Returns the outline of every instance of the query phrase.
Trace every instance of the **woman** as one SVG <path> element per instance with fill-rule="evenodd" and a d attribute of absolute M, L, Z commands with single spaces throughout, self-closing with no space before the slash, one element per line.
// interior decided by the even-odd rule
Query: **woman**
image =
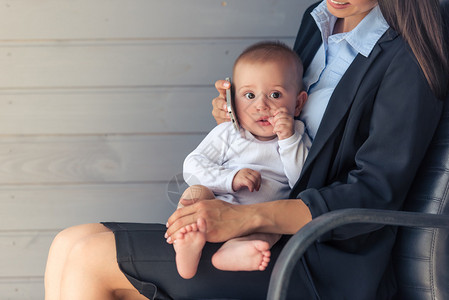
<path fill-rule="evenodd" d="M 206 220 L 208 242 L 218 242 L 255 232 L 281 233 L 287 235 L 271 249 L 273 262 L 289 237 L 313 218 L 331 210 L 352 207 L 364 207 L 396 210 L 400 208 L 435 129 L 447 91 L 449 70 L 438 0 L 350 0 L 346 1 L 326 0 L 309 9 L 304 16 L 295 46 L 305 65 L 305 82 L 310 98 L 301 117 L 314 141 L 299 180 L 292 191 L 290 200 L 281 200 L 260 204 L 236 206 L 217 200 L 198 202 L 178 210 L 169 218 L 167 226 L 136 224 L 90 224 L 67 229 L 57 236 L 50 250 L 46 273 L 46 299 L 146 299 L 142 294 L 152 299 L 187 298 L 217 298 L 263 299 L 266 293 L 271 269 L 263 272 L 223 272 L 215 270 L 210 264 L 210 255 L 221 245 L 206 243 L 196 277 L 188 281 L 177 278 L 172 247 L 165 243 L 164 235 L 170 243 L 179 229 L 201 218 Z M 395 293 L 394 275 L 389 265 L 390 252 L 395 239 L 395 229 L 373 225 L 341 227 L 323 237 L 308 250 L 304 258 L 297 264 L 289 294 L 293 299 L 388 299 Z M 217 81 L 216 86 L 220 94 L 213 102 L 216 122 L 227 120 L 224 107 L 225 82 Z"/>

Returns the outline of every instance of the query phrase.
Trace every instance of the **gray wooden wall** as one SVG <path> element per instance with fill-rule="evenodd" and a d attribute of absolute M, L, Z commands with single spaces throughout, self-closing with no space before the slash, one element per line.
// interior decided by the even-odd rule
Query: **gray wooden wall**
<path fill-rule="evenodd" d="M 0 0 L 0 299 L 43 299 L 43 276 L 48 249 L 55 234 L 62 229 L 80 223 L 104 221 L 164 222 L 175 207 L 170 199 L 168 182 L 181 171 L 183 159 L 215 124 L 211 116 L 211 99 L 217 95 L 213 85 L 215 80 L 229 75 L 235 58 L 246 46 L 260 40 L 279 39 L 292 45 L 303 11 L 313 0 L 78 0 Z"/>

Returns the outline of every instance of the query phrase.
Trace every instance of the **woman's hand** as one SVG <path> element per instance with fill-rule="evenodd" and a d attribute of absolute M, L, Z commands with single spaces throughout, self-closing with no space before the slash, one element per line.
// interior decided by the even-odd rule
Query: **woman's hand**
<path fill-rule="evenodd" d="M 250 224 L 251 214 L 245 211 L 244 205 L 234 205 L 218 199 L 200 201 L 190 205 L 189 200 L 181 203 L 188 206 L 178 209 L 168 218 L 166 237 L 168 243 L 172 243 L 177 232 L 181 229 L 190 224 L 196 223 L 199 218 L 203 218 L 206 222 L 207 229 L 206 234 L 208 242 L 222 242 L 235 237 L 248 234 L 244 229 L 245 225 Z"/>
<path fill-rule="evenodd" d="M 219 93 L 219 96 L 213 99 L 212 102 L 213 107 L 212 114 L 218 125 L 224 122 L 230 121 L 230 119 L 229 115 L 227 111 L 226 100 L 226 90 L 230 88 L 230 84 L 228 81 L 224 80 L 219 80 L 215 82 L 215 87 Z"/>

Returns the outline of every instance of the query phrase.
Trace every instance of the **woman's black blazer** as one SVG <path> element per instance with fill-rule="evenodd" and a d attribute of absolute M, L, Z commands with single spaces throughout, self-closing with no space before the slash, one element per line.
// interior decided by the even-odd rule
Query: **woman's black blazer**
<path fill-rule="evenodd" d="M 442 102 L 435 98 L 411 50 L 400 36 L 390 28 L 377 43 L 369 57 L 358 55 L 348 69 L 333 92 L 306 161 L 300 178 L 292 190 L 291 198 L 301 198 L 308 206 L 314 218 L 326 212 L 346 208 L 373 208 L 397 210 L 401 208 L 406 195 L 434 132 L 441 114 Z M 304 260 L 318 295 L 323 299 L 385 299 L 395 291 L 394 275 L 389 264 L 390 253 L 395 239 L 395 228 L 359 224 L 338 228 L 324 237 L 307 251 Z M 305 12 L 294 48 L 307 68 L 322 42 L 321 35 L 310 13 L 312 7 Z"/>

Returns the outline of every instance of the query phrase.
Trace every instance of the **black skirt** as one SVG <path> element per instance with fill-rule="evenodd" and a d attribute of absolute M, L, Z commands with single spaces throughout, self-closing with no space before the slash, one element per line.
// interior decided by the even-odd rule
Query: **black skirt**
<path fill-rule="evenodd" d="M 219 271 L 211 263 L 211 256 L 221 247 L 222 243 L 206 243 L 203 250 L 197 273 L 192 279 L 183 279 L 177 272 L 175 261 L 175 252 L 172 245 L 166 243 L 164 236 L 166 229 L 164 225 L 158 224 L 124 223 L 116 223 L 107 222 L 101 223 L 114 232 L 116 241 L 117 257 L 119 267 L 136 289 L 142 294 L 152 300 L 161 299 L 265 299 L 267 292 L 272 268 L 282 248 L 288 240 L 288 236 L 284 236 L 271 250 L 271 260 L 268 268 L 264 271 Z M 289 290 L 289 299 L 315 299 L 315 294 L 304 264 L 299 262 L 294 271 Z"/>

